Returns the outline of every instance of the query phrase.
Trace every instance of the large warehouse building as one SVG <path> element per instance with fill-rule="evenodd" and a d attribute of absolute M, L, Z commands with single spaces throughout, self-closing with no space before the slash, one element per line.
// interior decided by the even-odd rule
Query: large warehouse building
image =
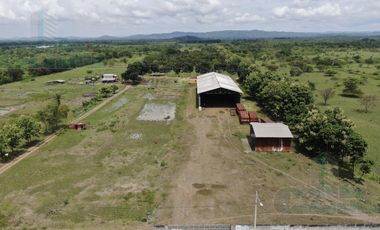
<path fill-rule="evenodd" d="M 231 107 L 235 106 L 235 104 L 240 102 L 241 95 L 243 94 L 242 90 L 239 87 L 230 77 L 219 73 L 211 72 L 197 77 L 197 86 L 198 106 L 200 110 L 203 107 Z"/>

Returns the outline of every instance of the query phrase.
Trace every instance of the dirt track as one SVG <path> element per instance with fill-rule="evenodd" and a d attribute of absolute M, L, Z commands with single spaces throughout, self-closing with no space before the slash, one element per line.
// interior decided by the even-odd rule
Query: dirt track
<path fill-rule="evenodd" d="M 350 215 L 326 215 L 315 213 L 282 213 L 275 209 L 274 198 L 278 187 L 271 185 L 272 181 L 268 181 L 268 174 L 278 173 L 284 176 L 283 180 L 289 180 L 289 186 L 296 184 L 307 187 L 319 193 L 318 189 L 297 178 L 271 166 L 254 157 L 255 162 L 248 162 L 243 150 L 237 140 L 233 138 L 230 128 L 237 121 L 236 117 L 231 117 L 228 111 L 221 109 L 209 109 L 199 112 L 190 105 L 185 116 L 193 128 L 189 135 L 191 146 L 189 150 L 189 159 L 182 165 L 172 181 L 172 188 L 168 195 L 167 201 L 158 209 L 155 223 L 169 225 L 204 224 L 231 224 L 252 223 L 253 216 L 254 196 L 255 191 L 262 191 L 262 196 L 266 198 L 266 205 L 259 219 L 262 224 L 278 223 L 293 224 L 304 224 L 329 223 L 333 224 L 348 223 L 379 223 L 379 219 L 362 213 L 354 213 Z M 327 193 L 324 198 L 331 203 L 341 202 Z"/>
<path fill-rule="evenodd" d="M 47 136 L 45 139 L 35 146 L 31 147 L 24 153 L 10 162 L 2 165 L 0 167 L 0 175 L 7 171 L 8 170 L 19 162 L 28 157 L 32 154 L 51 141 L 58 135 L 54 134 Z M 116 97 L 117 97 L 122 94 L 127 90 L 129 89 L 129 86 L 126 86 L 125 88 L 120 91 L 116 94 L 109 98 L 108 98 L 98 105 L 96 106 L 92 109 L 81 116 L 73 120 L 72 123 L 78 122 L 86 118 L 107 104 Z"/>
<path fill-rule="evenodd" d="M 213 219 L 217 219 L 221 217 L 234 216 L 241 214 L 249 214 L 249 205 L 243 203 L 248 200 L 253 201 L 253 194 L 249 193 L 253 185 L 246 184 L 248 180 L 241 180 L 245 175 L 244 168 L 242 171 L 242 153 L 230 145 L 226 139 L 223 128 L 220 124 L 221 120 L 228 120 L 228 112 L 220 113 L 220 109 L 210 109 L 197 113 L 190 109 L 187 114 L 188 120 L 194 128 L 193 139 L 194 144 L 191 149 L 189 159 L 180 170 L 177 179 L 172 183 L 176 185 L 170 193 L 168 202 L 159 212 L 158 219 L 160 223 L 171 224 L 177 224 L 208 223 Z M 165 216 L 171 216 L 168 220 Z M 220 219 L 215 221 L 220 223 Z"/>

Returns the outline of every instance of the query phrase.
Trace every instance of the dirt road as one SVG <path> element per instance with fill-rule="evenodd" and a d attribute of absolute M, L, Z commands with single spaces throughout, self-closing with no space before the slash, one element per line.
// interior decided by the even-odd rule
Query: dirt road
<path fill-rule="evenodd" d="M 278 201 L 277 193 L 280 187 L 278 179 L 287 187 L 296 186 L 302 186 L 314 192 L 323 194 L 323 202 L 326 202 L 326 206 L 330 206 L 340 201 L 329 194 L 322 192 L 298 178 L 273 167 L 253 156 L 254 161 L 250 161 L 245 155 L 238 138 L 234 138 L 234 133 L 229 127 L 237 124 L 237 117 L 231 117 L 228 111 L 224 109 L 209 109 L 199 112 L 190 105 L 186 113 L 186 118 L 194 128 L 189 131 L 190 146 L 188 160 L 183 163 L 173 180 L 171 189 L 164 204 L 158 208 L 155 223 L 167 225 L 206 224 L 231 224 L 252 223 L 255 191 L 261 191 L 261 196 L 266 202 L 265 207 L 260 210 L 260 223 L 312 224 L 323 223 L 339 224 L 344 223 L 379 223 L 379 219 L 354 210 L 351 215 L 328 215 L 309 210 L 305 204 L 305 210 L 298 213 L 291 213 L 278 211 Z M 300 202 L 308 202 L 300 198 Z M 345 210 L 350 213 L 349 209 Z"/>
<path fill-rule="evenodd" d="M 158 219 L 160 223 L 169 224 L 178 224 L 209 223 L 211 219 L 219 219 L 215 222 L 224 223 L 218 217 L 225 216 L 223 217 L 248 214 L 253 203 L 252 185 L 245 184 L 251 180 L 242 179 L 245 175 L 245 170 L 242 168 L 243 160 L 241 152 L 232 146 L 226 138 L 225 133 L 221 124 L 221 120 L 228 120 L 229 113 L 216 109 L 210 109 L 200 112 L 190 109 L 187 114 L 187 118 L 194 128 L 193 133 L 193 143 L 190 153 L 189 159 L 180 170 L 177 178 L 173 183 L 175 186 L 170 193 L 167 203 L 159 210 Z"/>
<path fill-rule="evenodd" d="M 10 162 L 2 165 L 0 168 L 0 175 L 2 174 L 18 163 L 24 159 L 28 157 L 35 152 L 55 138 L 58 135 L 54 134 L 47 136 L 45 139 L 35 146 L 31 147 L 24 153 Z M 109 98 L 108 98 L 98 105 L 96 106 L 92 109 L 79 117 L 73 120 L 72 123 L 78 122 L 86 118 L 103 107 L 107 104 L 112 100 L 122 94 L 131 87 L 127 86 L 125 88 L 120 91 L 116 94 Z"/>

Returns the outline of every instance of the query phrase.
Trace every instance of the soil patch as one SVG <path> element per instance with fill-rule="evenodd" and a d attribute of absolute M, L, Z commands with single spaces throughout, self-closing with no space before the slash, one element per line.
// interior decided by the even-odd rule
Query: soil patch
<path fill-rule="evenodd" d="M 173 103 L 162 104 L 154 103 L 149 103 L 144 105 L 144 107 L 140 114 L 137 118 L 137 120 L 148 121 L 170 121 L 175 119 L 176 105 Z"/>

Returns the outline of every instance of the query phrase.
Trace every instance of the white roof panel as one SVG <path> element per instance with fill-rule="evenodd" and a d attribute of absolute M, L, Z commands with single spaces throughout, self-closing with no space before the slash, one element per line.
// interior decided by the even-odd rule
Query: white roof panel
<path fill-rule="evenodd" d="M 254 123 L 250 123 L 250 124 L 253 129 L 256 138 L 293 138 L 293 136 L 287 125 L 280 123 L 260 123 L 252 122 Z"/>
<path fill-rule="evenodd" d="M 228 76 L 221 74 L 213 72 L 211 72 L 197 77 L 197 93 L 199 94 L 221 88 L 236 92 L 242 94 L 244 93 L 242 91 L 235 82 Z"/>

